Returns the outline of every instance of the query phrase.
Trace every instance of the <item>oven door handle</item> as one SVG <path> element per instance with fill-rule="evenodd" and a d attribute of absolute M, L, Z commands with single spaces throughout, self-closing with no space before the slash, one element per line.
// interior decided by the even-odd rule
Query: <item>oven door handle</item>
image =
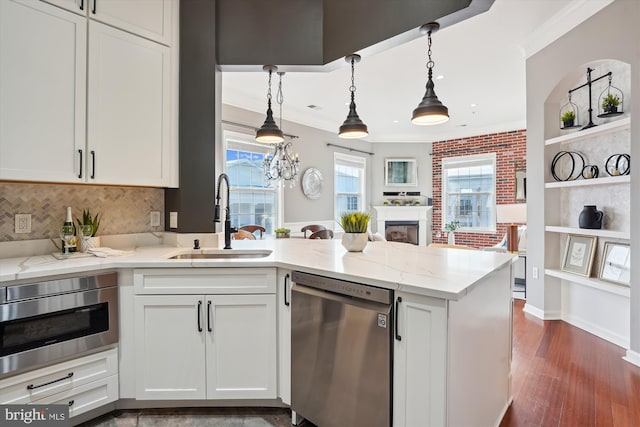
<path fill-rule="evenodd" d="M 67 376 L 52 381 L 37 385 L 31 384 L 27 386 L 27 390 L 32 390 L 52 384 L 72 378 L 75 374 L 72 372 L 66 375 Z"/>

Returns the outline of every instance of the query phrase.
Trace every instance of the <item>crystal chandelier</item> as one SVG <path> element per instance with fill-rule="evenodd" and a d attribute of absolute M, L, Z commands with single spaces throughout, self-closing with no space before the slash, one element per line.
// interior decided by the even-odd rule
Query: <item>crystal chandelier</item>
<path fill-rule="evenodd" d="M 289 181 L 291 189 L 295 186 L 296 180 L 299 170 L 299 159 L 297 154 L 293 156 L 292 149 L 292 142 L 286 140 L 273 145 L 273 152 L 264 159 L 263 165 L 266 178 L 270 181 L 276 180 L 281 186 L 284 181 Z M 279 80 L 278 90 L 276 100 L 279 106 L 279 113 L 280 129 L 282 129 L 282 106 L 283 102 L 282 81 L 282 76 L 286 73 L 282 72 L 278 72 Z M 289 138 L 297 138 L 293 136 Z"/>

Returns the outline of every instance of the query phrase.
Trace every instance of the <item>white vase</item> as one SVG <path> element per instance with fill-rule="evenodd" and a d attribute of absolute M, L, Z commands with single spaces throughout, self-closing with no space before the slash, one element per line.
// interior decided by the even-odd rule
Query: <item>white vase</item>
<path fill-rule="evenodd" d="M 368 233 L 344 233 L 342 237 L 342 245 L 350 252 L 359 252 L 363 251 L 367 244 L 368 240 Z"/>
<path fill-rule="evenodd" d="M 88 237 L 81 236 L 79 240 L 80 244 L 80 251 L 82 252 L 86 252 L 90 249 L 94 249 L 95 248 L 100 247 L 100 236 Z"/>
<path fill-rule="evenodd" d="M 455 245 L 455 236 L 454 232 L 448 232 L 448 244 L 451 245 Z"/>

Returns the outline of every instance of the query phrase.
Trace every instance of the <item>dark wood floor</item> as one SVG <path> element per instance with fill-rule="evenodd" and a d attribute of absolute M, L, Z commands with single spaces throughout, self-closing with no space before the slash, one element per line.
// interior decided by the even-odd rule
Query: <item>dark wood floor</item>
<path fill-rule="evenodd" d="M 547 426 L 616 426 L 640 426 L 640 368 L 622 360 L 626 350 L 561 321 L 542 321 L 523 312 L 524 301 L 516 300 L 514 304 L 514 330 L 512 378 L 514 400 L 500 427 Z"/>

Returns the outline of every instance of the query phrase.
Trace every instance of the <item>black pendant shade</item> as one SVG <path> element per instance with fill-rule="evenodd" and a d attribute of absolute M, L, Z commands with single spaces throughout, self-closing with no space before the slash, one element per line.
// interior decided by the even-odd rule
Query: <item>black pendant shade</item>
<path fill-rule="evenodd" d="M 274 120 L 272 111 L 271 106 L 271 101 L 269 98 L 268 103 L 267 115 L 263 124 L 256 134 L 256 141 L 263 143 L 279 143 L 284 141 L 284 137 L 283 133 L 277 125 Z"/>
<path fill-rule="evenodd" d="M 419 105 L 413 110 L 412 119 L 412 123 L 419 125 L 434 125 L 443 123 L 449 120 L 448 108 L 439 100 L 434 90 L 434 85 L 432 77 L 434 63 L 431 58 L 431 34 L 439 29 L 440 25 L 436 22 L 432 22 L 421 26 L 420 31 L 424 34 L 428 34 L 428 61 L 427 65 L 428 71 L 428 78 L 425 95 Z"/>
<path fill-rule="evenodd" d="M 361 59 L 360 55 L 352 54 L 345 57 L 345 61 L 351 64 L 351 85 L 349 89 L 351 94 L 351 98 L 348 115 L 344 123 L 340 126 L 338 135 L 340 138 L 351 139 L 362 138 L 368 136 L 368 131 L 367 127 L 359 117 L 356 110 L 355 97 L 354 68 L 354 64 Z"/>

